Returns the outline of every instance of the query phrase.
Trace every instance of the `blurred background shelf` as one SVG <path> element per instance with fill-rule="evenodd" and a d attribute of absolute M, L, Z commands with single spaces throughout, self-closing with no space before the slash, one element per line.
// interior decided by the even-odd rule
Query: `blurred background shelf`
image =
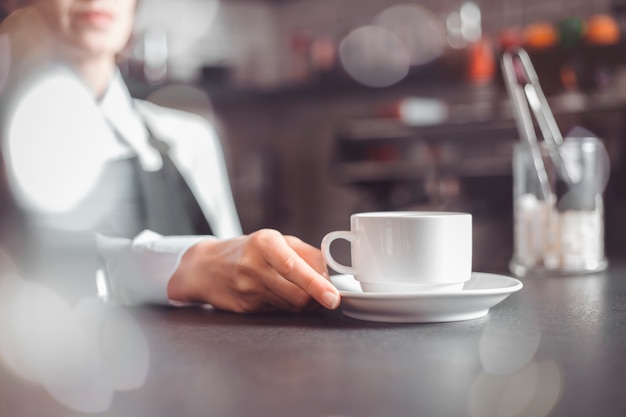
<path fill-rule="evenodd" d="M 476 253 L 477 266 L 506 268 L 512 245 L 512 197 L 511 154 L 518 137 L 498 64 L 504 43 L 525 42 L 562 132 L 581 125 L 604 139 L 611 157 L 612 175 L 606 194 L 608 251 L 621 252 L 620 236 L 626 232 L 626 187 L 626 36 L 626 0 L 466 0 L 410 2 L 413 12 L 399 15 L 426 18 L 419 26 L 398 18 L 397 7 L 407 5 L 407 1 L 391 0 L 222 0 L 216 9 L 207 7 L 212 1 L 181 0 L 174 7 L 183 11 L 188 5 L 205 8 L 167 30 L 168 46 L 176 46 L 194 23 L 206 27 L 182 54 L 170 48 L 163 79 L 147 83 L 143 50 L 136 50 L 129 66 L 123 69 L 134 96 L 200 113 L 216 125 L 224 143 L 235 196 L 245 232 L 270 226 L 318 245 L 326 231 L 346 228 L 351 212 L 377 209 L 434 208 L 467 210 L 475 214 L 476 238 L 484 247 L 484 253 Z M 372 87 L 354 77 L 341 57 L 342 43 L 359 29 L 383 26 L 396 34 L 415 55 L 438 38 L 444 42 L 440 55 L 410 65 L 398 79 L 383 87 Z M 473 40 L 461 39 L 454 22 L 462 13 L 475 19 L 478 9 L 481 23 L 473 26 Z M 371 45 L 370 53 L 385 65 L 394 63 L 396 49 L 383 42 L 383 47 L 371 40 L 360 45 Z M 144 0 L 143 7 L 173 9 L 170 0 Z M 429 36 L 405 28 L 422 28 L 433 27 L 429 43 L 420 43 Z M 392 25 L 380 17 L 396 10 Z M 595 36 L 588 35 L 592 25 Z"/>

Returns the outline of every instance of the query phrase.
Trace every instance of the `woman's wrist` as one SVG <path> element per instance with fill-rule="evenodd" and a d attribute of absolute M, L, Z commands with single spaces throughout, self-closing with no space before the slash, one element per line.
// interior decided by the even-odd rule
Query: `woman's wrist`
<path fill-rule="evenodd" d="M 198 268 L 204 269 L 201 265 L 206 258 L 206 254 L 212 250 L 212 247 L 219 243 L 212 239 L 206 239 L 199 242 L 190 247 L 183 255 L 174 273 L 168 282 L 167 291 L 168 298 L 173 301 L 192 302 L 203 301 L 202 290 L 202 286 L 197 282 L 199 278 Z"/>

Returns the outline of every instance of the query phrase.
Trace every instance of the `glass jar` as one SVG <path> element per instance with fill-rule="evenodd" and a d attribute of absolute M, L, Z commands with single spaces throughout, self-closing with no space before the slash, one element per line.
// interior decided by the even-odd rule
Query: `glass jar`
<path fill-rule="evenodd" d="M 601 271 L 607 267 L 604 245 L 604 215 L 602 194 L 608 178 L 609 165 L 607 153 L 601 140 L 591 137 L 567 139 L 557 148 L 547 146 L 545 142 L 541 142 L 541 154 L 551 192 L 546 198 L 542 194 L 537 172 L 528 145 L 520 142 L 515 147 L 513 157 L 514 236 L 514 254 L 509 266 L 511 271 L 517 276 L 534 275 L 584 274 Z"/>

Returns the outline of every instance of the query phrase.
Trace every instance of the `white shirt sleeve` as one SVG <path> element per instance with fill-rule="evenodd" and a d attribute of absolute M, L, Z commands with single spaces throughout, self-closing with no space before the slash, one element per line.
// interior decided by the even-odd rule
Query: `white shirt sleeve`
<path fill-rule="evenodd" d="M 97 244 L 99 253 L 105 265 L 105 273 L 108 284 L 109 298 L 115 302 L 125 305 L 148 304 L 165 304 L 176 305 L 167 298 L 167 286 L 170 279 L 178 267 L 183 256 L 190 247 L 203 240 L 216 238 L 209 236 L 163 236 L 152 231 L 146 230 L 133 239 L 97 235 Z"/>
<path fill-rule="evenodd" d="M 129 144 L 138 156 L 144 169 L 151 169 L 151 160 L 142 120 L 134 116 L 137 110 L 148 123 L 153 132 L 170 146 L 169 153 L 179 172 L 184 177 L 208 221 L 215 236 L 163 236 L 148 230 L 131 239 L 98 235 L 97 241 L 99 254 L 105 266 L 105 275 L 108 282 L 109 297 L 116 302 L 127 305 L 151 303 L 162 304 L 175 304 L 167 298 L 167 285 L 187 250 L 200 241 L 206 239 L 225 239 L 240 235 L 242 231 L 233 198 L 220 140 L 213 126 L 202 117 L 185 112 L 162 107 L 140 100 L 132 100 L 119 74 L 101 104 L 103 112 L 130 138 Z"/>

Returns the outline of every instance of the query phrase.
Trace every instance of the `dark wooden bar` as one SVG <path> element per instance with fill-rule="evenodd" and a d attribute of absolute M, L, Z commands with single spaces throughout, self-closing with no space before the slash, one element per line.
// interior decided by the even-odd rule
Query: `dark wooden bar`
<path fill-rule="evenodd" d="M 115 393 L 111 407 L 105 416 L 375 416 L 477 416 L 514 415 L 515 409 L 525 415 L 573 416 L 577 415 L 620 416 L 626 406 L 626 264 L 614 262 L 607 271 L 598 275 L 523 279 L 524 288 L 493 308 L 485 318 L 455 323 L 423 324 L 387 324 L 353 320 L 342 315 L 341 311 L 298 314 L 237 315 L 199 308 L 144 308 L 129 310 L 145 332 L 151 358 L 146 384 L 140 389 Z M 0 416 L 70 416 L 75 414 L 52 399 L 42 388 L 12 376 L 5 367 L 0 367 Z"/>

